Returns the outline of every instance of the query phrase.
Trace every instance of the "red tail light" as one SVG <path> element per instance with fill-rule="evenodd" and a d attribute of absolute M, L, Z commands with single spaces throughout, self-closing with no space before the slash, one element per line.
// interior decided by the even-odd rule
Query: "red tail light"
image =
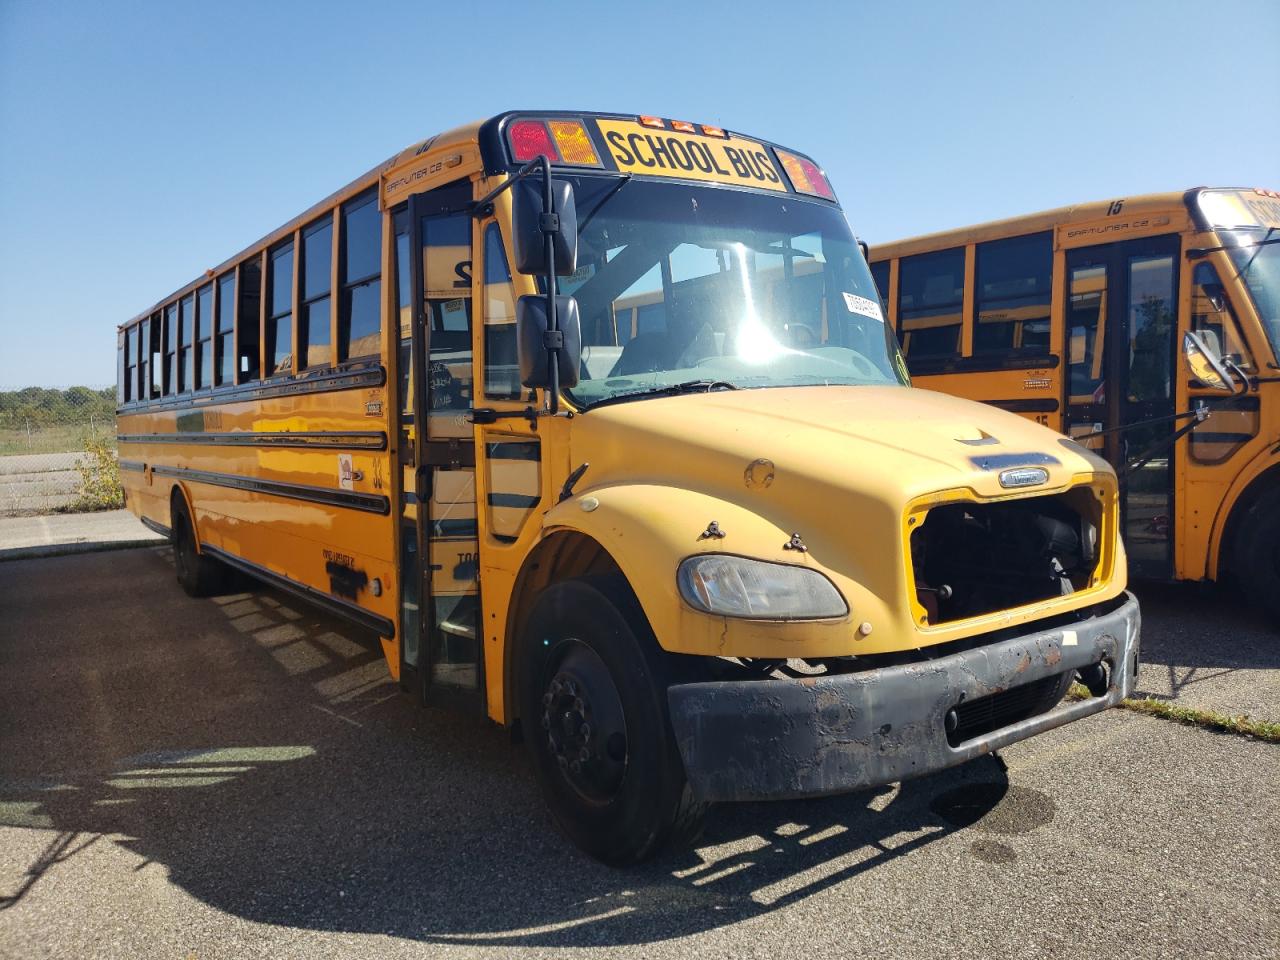
<path fill-rule="evenodd" d="M 833 200 L 835 199 L 833 190 L 822 171 L 810 159 L 781 150 L 777 150 L 778 156 L 794 189 L 798 192 Z"/>
<path fill-rule="evenodd" d="M 562 158 L 544 122 L 537 120 L 520 120 L 511 124 L 508 134 L 514 161 L 519 162 L 527 162 L 545 154 L 550 161 L 558 161 Z"/>

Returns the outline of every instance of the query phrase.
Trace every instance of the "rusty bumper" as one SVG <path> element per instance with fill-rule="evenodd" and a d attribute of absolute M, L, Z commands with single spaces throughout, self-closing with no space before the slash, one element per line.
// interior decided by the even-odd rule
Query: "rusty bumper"
<path fill-rule="evenodd" d="M 672 686 L 668 692 L 672 724 L 692 791 L 704 800 L 717 801 L 823 796 L 906 779 L 953 766 L 1020 740 L 1098 712 L 1121 701 L 1132 689 L 1138 661 L 1140 618 L 1137 600 L 1129 593 L 1089 619 L 996 642 L 926 662 L 827 677 L 692 683 Z M 1106 664 L 1110 679 L 1104 694 L 1077 701 L 1067 701 L 1048 711 L 952 744 L 947 736 L 946 717 L 957 706 L 1100 663 Z"/>

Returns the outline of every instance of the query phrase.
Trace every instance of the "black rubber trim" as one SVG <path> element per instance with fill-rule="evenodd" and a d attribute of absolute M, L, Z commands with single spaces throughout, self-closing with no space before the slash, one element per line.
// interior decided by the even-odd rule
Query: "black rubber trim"
<path fill-rule="evenodd" d="M 1022 370 L 1057 369 L 1061 359 L 1056 355 L 1015 355 L 1003 354 L 994 356 L 977 356 L 965 358 L 952 357 L 907 359 L 907 364 L 912 376 L 926 376 L 957 373 L 969 373 Z"/>
<path fill-rule="evenodd" d="M 386 382 L 386 370 L 379 364 L 375 366 L 367 366 L 326 371 L 301 378 L 281 379 L 275 382 L 269 380 L 229 387 L 220 387 L 194 393 L 134 402 L 117 406 L 116 413 L 123 414 L 161 410 L 203 409 L 221 404 L 362 388 L 383 386 Z"/>
<path fill-rule="evenodd" d="M 386 496 L 307 485 L 273 481 L 178 467 L 152 466 L 153 475 L 166 476 L 293 499 L 324 504 L 384 515 L 390 513 L 390 503 Z"/>
<path fill-rule="evenodd" d="M 143 525 L 170 540 L 172 536 L 171 528 L 147 517 L 143 516 L 139 518 Z"/>
<path fill-rule="evenodd" d="M 1191 433 L 1190 437 L 1193 444 L 1208 443 L 1218 443 L 1241 444 L 1254 440 L 1255 434 L 1236 432 L 1211 432 L 1198 430 Z"/>
<path fill-rule="evenodd" d="M 488 498 L 488 504 L 493 507 L 524 508 L 533 508 L 540 502 L 540 497 L 511 493 L 489 493 Z"/>
<path fill-rule="evenodd" d="M 144 462 L 132 460 L 120 459 L 118 465 L 120 469 L 125 470 L 141 472 L 145 471 L 146 466 Z M 122 438 L 116 438 L 119 440 Z"/>
<path fill-rule="evenodd" d="M 486 444 L 486 452 L 490 459 L 525 461 L 537 462 L 541 460 L 541 441 L 509 441 L 491 442 Z"/>
<path fill-rule="evenodd" d="M 202 432 L 185 431 L 172 433 L 130 434 L 118 434 L 117 441 L 123 443 L 162 443 L 215 445 L 220 446 L 292 447 L 314 447 L 326 449 L 353 449 L 381 451 L 387 449 L 387 435 L 381 431 L 322 431 L 266 432 L 246 431 L 206 433 Z"/>
<path fill-rule="evenodd" d="M 1006 399 L 986 400 L 982 402 L 1010 412 L 1041 412 L 1046 413 L 1057 412 L 1060 408 L 1059 402 L 1054 398 L 1046 399 Z"/>
<path fill-rule="evenodd" d="M 234 568 L 357 624 L 377 632 L 382 636 L 390 637 L 394 635 L 394 625 L 391 620 L 357 605 L 297 581 L 209 544 L 203 544 L 201 550 Z"/>

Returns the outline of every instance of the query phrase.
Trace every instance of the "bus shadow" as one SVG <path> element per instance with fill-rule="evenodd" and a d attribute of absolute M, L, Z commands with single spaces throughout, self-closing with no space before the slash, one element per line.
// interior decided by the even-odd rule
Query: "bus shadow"
<path fill-rule="evenodd" d="M 261 591 L 206 601 L 236 659 L 225 661 L 236 683 L 273 686 L 276 695 L 241 699 L 232 711 L 202 699 L 221 695 L 217 689 L 194 688 L 185 728 L 127 686 L 104 685 L 92 710 L 104 717 L 129 717 L 115 728 L 109 753 L 79 771 L 44 767 L 35 776 L 0 775 L 0 824 L 58 831 L 24 877 L 0 877 L 0 908 L 16 908 L 46 870 L 68 869 L 64 859 L 104 834 L 137 857 L 132 871 L 162 868 L 174 884 L 217 910 L 260 923 L 348 933 L 379 933 L 432 943 L 569 947 L 636 944 L 683 936 L 767 913 L 904 857 L 1018 799 L 998 758 L 988 757 L 952 771 L 893 787 L 822 800 L 716 807 L 697 849 L 670 853 L 632 870 L 611 869 L 584 857 L 555 831 L 520 751 L 487 719 L 416 707 L 387 680 L 379 651 L 365 639 L 278 594 Z M 93 883 L 131 883 L 131 879 L 93 876 Z"/>
<path fill-rule="evenodd" d="M 1137 695 L 1175 701 L 1188 692 L 1208 687 L 1247 684 L 1246 679 L 1231 676 L 1246 671 L 1268 671 L 1280 668 L 1280 646 L 1276 642 L 1276 626 L 1233 585 L 1223 584 L 1138 582 L 1130 585 L 1142 606 L 1142 668 L 1139 673 Z"/>

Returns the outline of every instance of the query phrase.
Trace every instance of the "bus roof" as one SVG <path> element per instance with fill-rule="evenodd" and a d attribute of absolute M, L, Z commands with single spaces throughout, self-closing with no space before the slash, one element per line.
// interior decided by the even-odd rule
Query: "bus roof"
<path fill-rule="evenodd" d="M 506 122 L 517 117 L 611 120 L 644 119 L 635 114 L 605 113 L 591 111 L 535 110 L 519 110 L 500 113 L 485 119 L 461 125 L 411 144 L 283 224 L 119 325 L 121 330 L 160 311 L 167 305 L 214 280 L 253 254 L 287 239 L 293 232 L 338 205 L 380 184 L 393 171 L 403 171 L 406 177 L 419 177 L 428 164 L 423 158 L 458 152 L 474 163 L 451 163 L 450 167 L 457 166 L 459 175 L 476 173 L 475 164 L 487 175 L 501 174 L 509 168 L 501 131 Z M 756 137 L 749 139 L 776 149 L 783 149 L 776 143 Z M 741 135 L 734 131 L 720 131 L 732 137 Z M 379 196 L 380 206 L 386 196 Z"/>
<path fill-rule="evenodd" d="M 1014 217 L 872 245 L 870 260 L 874 262 L 951 247 L 1050 230 L 1065 224 L 1099 220 L 1116 211 L 1116 198 L 1072 205 Z M 1197 187 L 1181 192 L 1167 192 L 1120 198 L 1125 214 L 1131 216 L 1160 213 L 1176 210 L 1187 213 L 1189 199 L 1206 187 Z"/>

